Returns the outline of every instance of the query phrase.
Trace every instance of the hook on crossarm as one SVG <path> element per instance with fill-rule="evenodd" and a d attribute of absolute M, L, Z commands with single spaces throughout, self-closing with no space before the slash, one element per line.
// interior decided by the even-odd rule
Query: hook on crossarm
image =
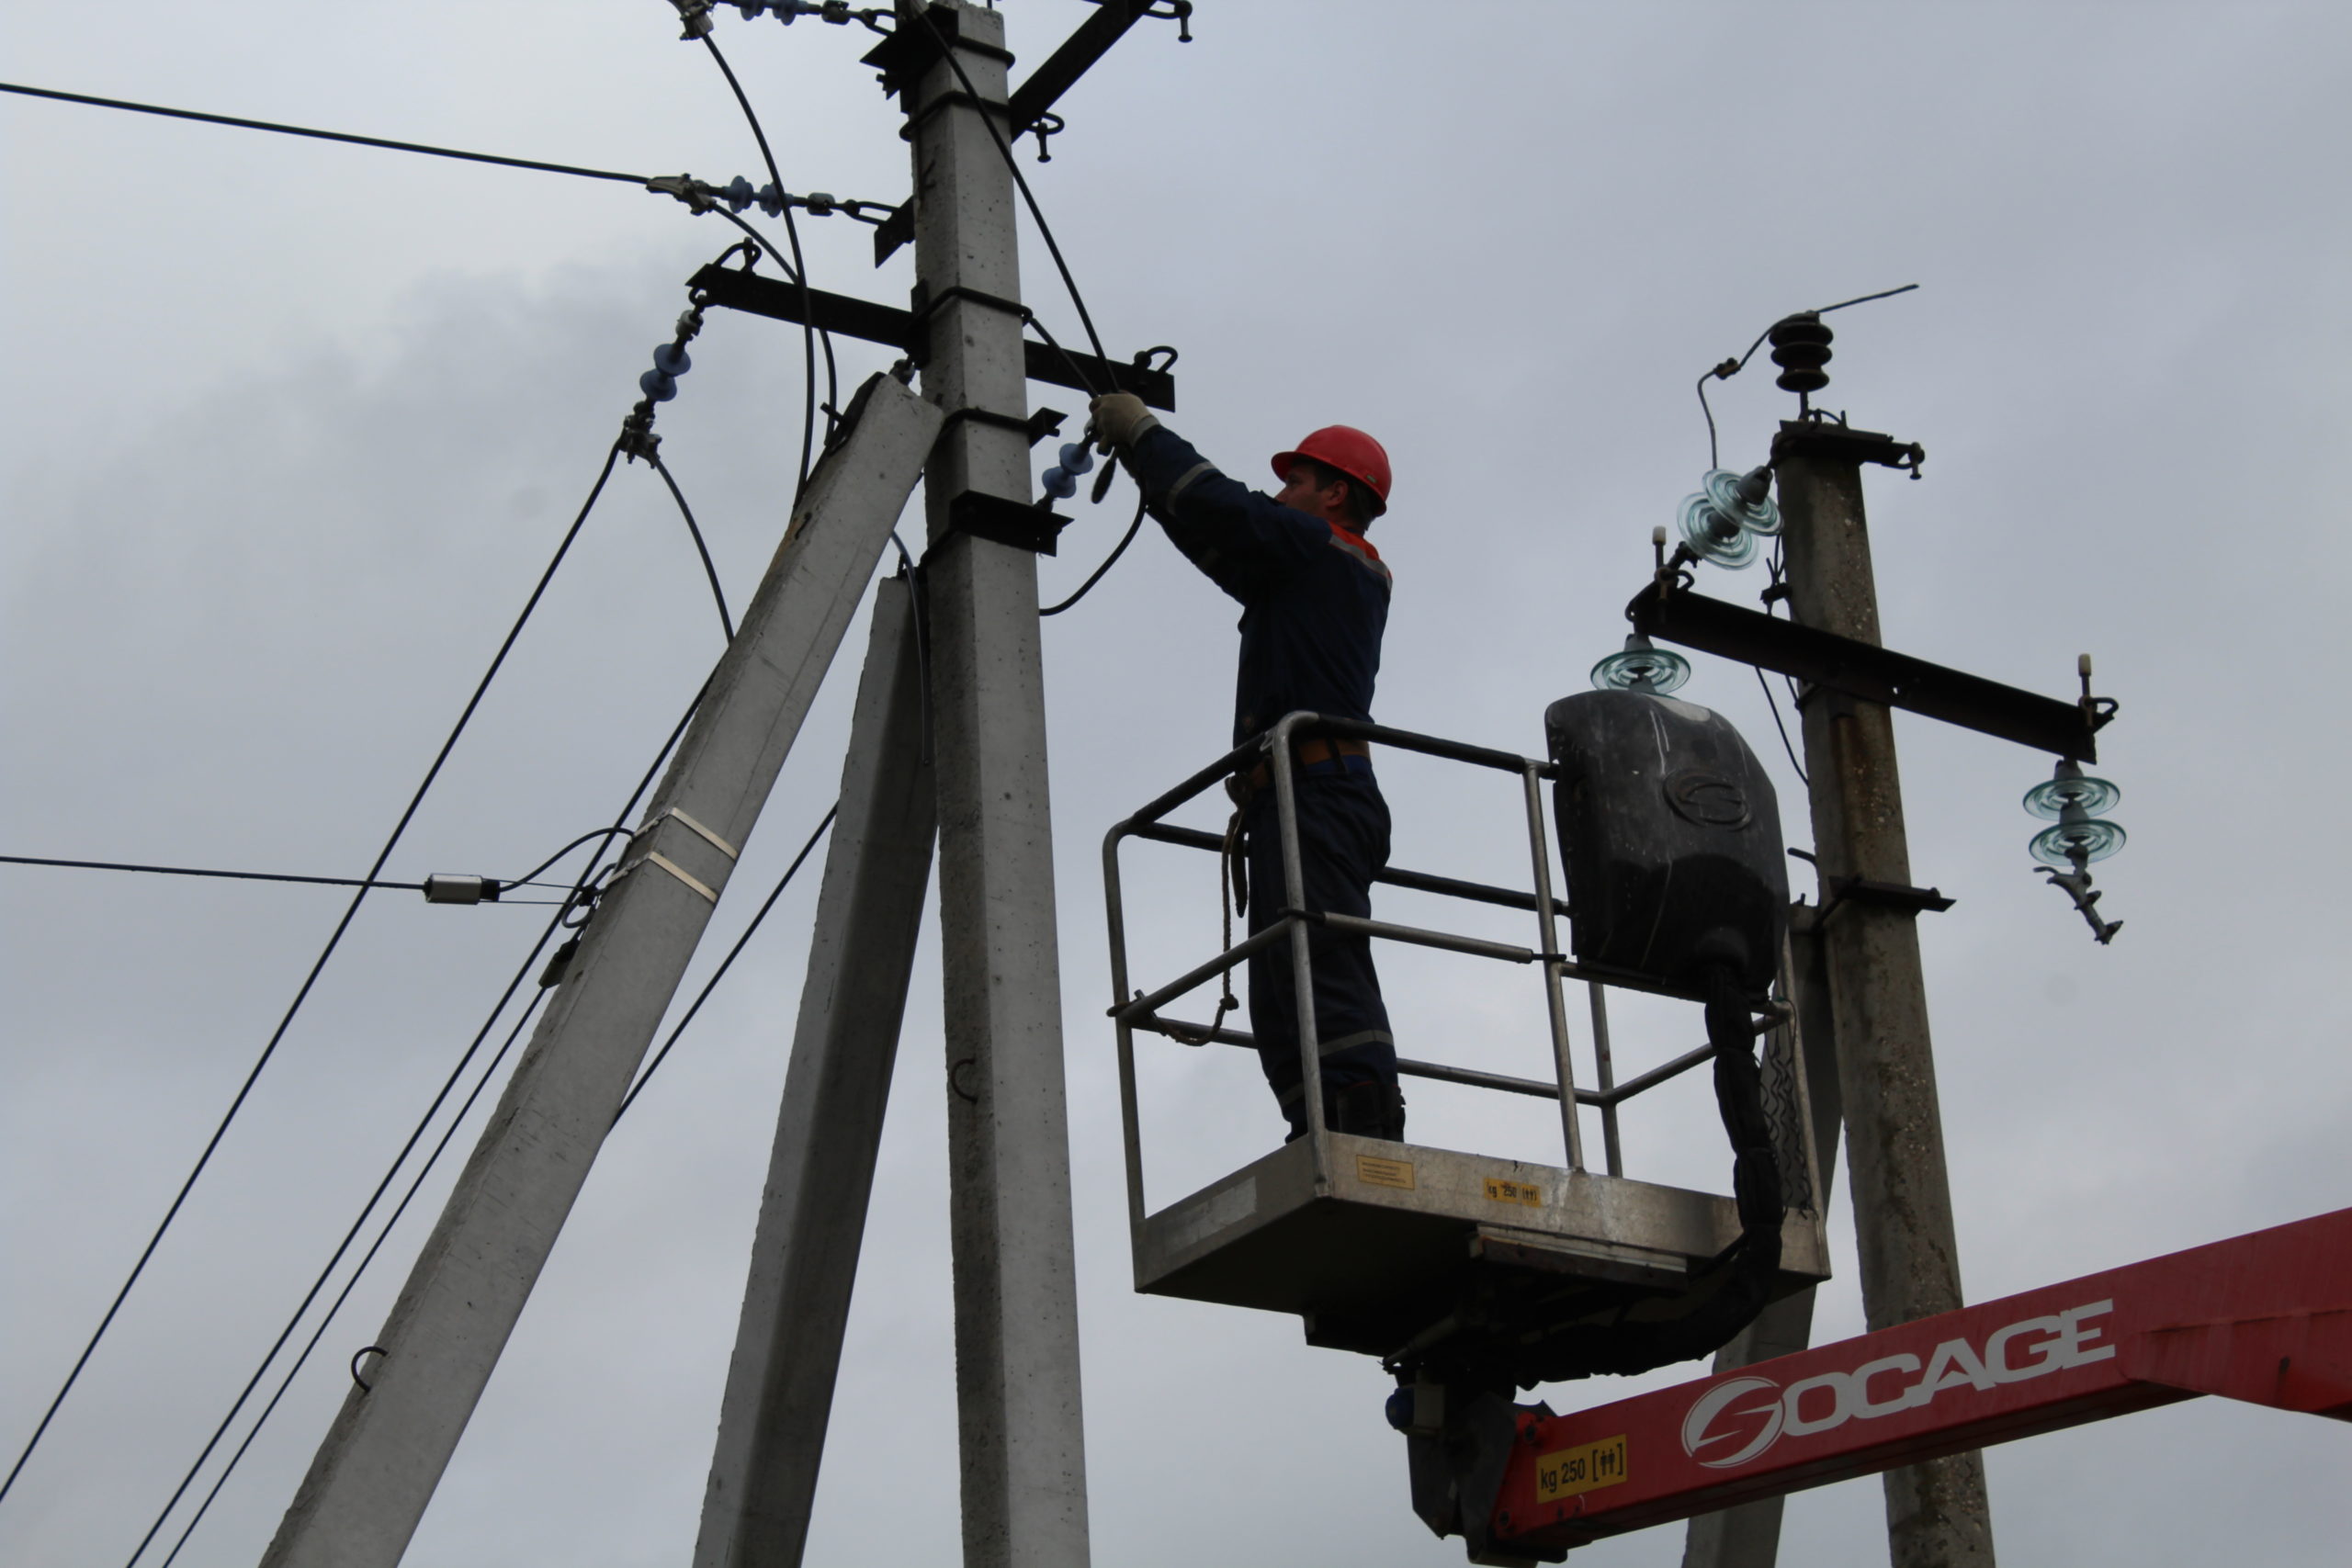
<path fill-rule="evenodd" d="M 1165 19 L 1173 19 L 1179 22 L 1179 41 L 1186 44 L 1193 40 L 1188 26 L 1193 10 L 1193 0 L 1166 0 L 1166 8 L 1156 3 L 1146 7 L 1140 15 L 1146 17 Z"/>
<path fill-rule="evenodd" d="M 1037 163 L 1051 162 L 1048 141 L 1049 137 L 1066 130 L 1067 124 L 1063 118 L 1049 110 L 1039 112 L 1035 122 L 1028 130 L 1035 136 L 1037 143 Z"/>

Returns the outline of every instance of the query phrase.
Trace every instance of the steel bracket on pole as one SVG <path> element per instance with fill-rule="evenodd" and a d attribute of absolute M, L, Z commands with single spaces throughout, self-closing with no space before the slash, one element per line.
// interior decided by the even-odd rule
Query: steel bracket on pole
<path fill-rule="evenodd" d="M 1776 465 L 1790 456 L 1801 455 L 1859 464 L 1870 463 L 1907 471 L 1916 478 L 1926 453 L 1918 443 L 1902 443 L 1883 434 L 1856 429 L 1829 420 L 1784 421 L 1771 444 L 1770 459 Z"/>
<path fill-rule="evenodd" d="M 1057 533 L 1072 520 L 1044 508 L 975 491 L 967 491 L 949 499 L 948 518 L 951 530 L 1049 557 L 1057 553 Z"/>
<path fill-rule="evenodd" d="M 928 348 L 924 314 L 817 289 L 809 289 L 740 269 L 713 265 L 703 267 L 688 282 L 708 303 L 854 337 L 899 350 L 922 364 Z M 1165 369 L 1054 348 L 1039 342 L 1023 344 L 1026 378 L 1082 391 L 1113 389 L 1134 392 L 1151 407 L 1172 412 L 1176 406 L 1173 377 Z"/>
<path fill-rule="evenodd" d="M 1647 585 L 1627 606 L 1627 616 L 1639 633 L 1781 673 L 1859 698 L 1916 713 L 2083 762 L 2096 761 L 2095 732 L 2109 715 L 2087 711 L 2083 705 L 2039 695 L 1875 646 L 1676 588 L 1662 593 Z"/>
<path fill-rule="evenodd" d="M 941 59 L 943 46 L 996 59 L 1010 66 L 1014 56 L 1002 47 L 963 37 L 960 14 L 954 6 L 925 4 L 920 16 L 901 15 L 893 31 L 861 58 L 861 62 L 876 69 L 885 95 L 898 96 L 919 83 L 923 72 Z"/>
<path fill-rule="evenodd" d="M 1154 0 L 1102 0 L 1093 15 L 1079 26 L 1027 79 L 1012 91 L 1008 107 L 1013 138 L 1031 131 L 1049 108 L 1150 9 Z"/>
<path fill-rule="evenodd" d="M 1853 876 L 1831 876 L 1824 879 L 1825 900 L 1815 925 L 1824 925 L 1842 904 L 1868 905 L 1913 914 L 1946 911 L 1954 906 L 1956 899 L 1940 894 L 1939 889 Z"/>

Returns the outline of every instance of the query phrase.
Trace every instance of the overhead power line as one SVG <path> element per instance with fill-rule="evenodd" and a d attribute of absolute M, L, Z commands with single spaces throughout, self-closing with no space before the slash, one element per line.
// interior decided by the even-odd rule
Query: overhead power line
<path fill-rule="evenodd" d="M 137 863 L 0 854 L 0 863 L 55 868 L 91 869 L 169 875 L 406 891 L 426 891 L 424 883 L 209 869 Z M 501 883 L 502 887 L 535 886 L 566 891 L 571 885 L 537 882 L 526 877 Z M 536 904 L 546 900 L 489 900 L 507 903 Z"/>
<path fill-rule="evenodd" d="M 298 1376 L 416 1195 L 448 1145 L 549 992 L 541 989 L 526 1006 L 443 1134 L 366 1253 L 324 1314 L 237 1449 L 233 1451 L 161 1564 L 161 1568 L 171 1567 Z"/>
<path fill-rule="evenodd" d="M 401 1168 L 429 1129 L 432 1121 L 454 1090 L 503 1010 L 529 976 L 542 951 L 561 928 L 562 914 L 552 918 L 513 976 L 494 1007 L 444 1081 L 355 1220 L 255 1369 L 126 1561 L 128 1565 L 135 1565 L 159 1533 L 266 1374 L 272 1363 L 297 1331 L 302 1318 L 325 1288 L 334 1271 L 356 1240 L 375 1209 L 396 1180 Z M 523 1013 L 526 1020 L 537 1006 L 537 996 Z M 416 1176 L 419 1184 L 431 1168 L 430 1161 Z M 211 1499 L 209 1495 L 203 1501 L 208 1507 Z M 187 1528 L 192 1530 L 196 1522 L 193 1518 Z M 226 1481 L 226 1470 L 220 1480 Z"/>
<path fill-rule="evenodd" d="M 413 891 L 423 891 L 424 885 L 420 883 L 205 869 L 138 863 L 9 855 L 0 855 L 0 863 L 60 868 L 92 869 L 187 876 Z"/>
<path fill-rule="evenodd" d="M 617 442 L 607 452 L 595 482 L 448 734 L 296 993 L 114 1297 L 0 1485 L 0 1500 L 5 1500 L 149 1263 L 355 919 L 364 900 L 412 822 L 596 503 L 621 453 Z"/>
<path fill-rule="evenodd" d="M 648 177 L 639 175 L 442 147 L 90 96 L 1 82 L 0 92 L 51 100 L 293 136 L 587 178 L 645 185 Z"/>
<path fill-rule="evenodd" d="M 128 1561 L 134 1565 L 163 1527 L 347 1252 L 551 938 L 567 922 L 570 907 L 554 917 L 524 960 L 326 1264 Z M 175 1559 L 372 1261 L 550 987 L 540 987 L 454 1116 L 278 1386 L 183 1529 L 164 1563 Z M 594 882 L 596 867 L 616 839 L 628 836 L 625 824 L 686 731 L 707 682 L 670 733 L 609 828 L 576 838 L 537 869 L 542 870 L 582 844 L 603 840 L 575 886 L 584 888 Z"/>

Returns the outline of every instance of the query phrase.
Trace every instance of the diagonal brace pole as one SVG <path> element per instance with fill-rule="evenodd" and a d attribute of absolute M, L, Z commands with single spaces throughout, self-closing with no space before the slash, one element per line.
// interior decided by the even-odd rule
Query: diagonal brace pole
<path fill-rule="evenodd" d="M 792 1050 L 695 1555 L 695 1568 L 798 1568 L 805 1547 L 933 851 L 935 814 L 914 592 L 909 581 L 892 578 L 878 587 L 865 669 L 859 692 Z"/>
<path fill-rule="evenodd" d="M 942 423 L 941 413 L 890 378 L 876 376 L 858 393 L 848 427 L 814 470 L 779 548 L 610 887 L 586 927 L 562 982 L 375 1343 L 384 1348 L 368 1387 L 350 1391 L 263 1561 L 267 1568 L 392 1568 L 401 1558 L 525 1305 L 794 740 Z"/>

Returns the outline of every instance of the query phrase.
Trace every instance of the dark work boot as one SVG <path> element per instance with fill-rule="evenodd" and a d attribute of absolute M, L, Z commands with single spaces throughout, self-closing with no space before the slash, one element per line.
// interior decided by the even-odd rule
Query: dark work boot
<path fill-rule="evenodd" d="M 1328 1097 L 1330 1125 L 1334 1131 L 1392 1142 L 1403 1142 L 1405 1127 L 1405 1102 L 1396 1084 L 1372 1080 L 1350 1084 L 1332 1090 Z"/>

